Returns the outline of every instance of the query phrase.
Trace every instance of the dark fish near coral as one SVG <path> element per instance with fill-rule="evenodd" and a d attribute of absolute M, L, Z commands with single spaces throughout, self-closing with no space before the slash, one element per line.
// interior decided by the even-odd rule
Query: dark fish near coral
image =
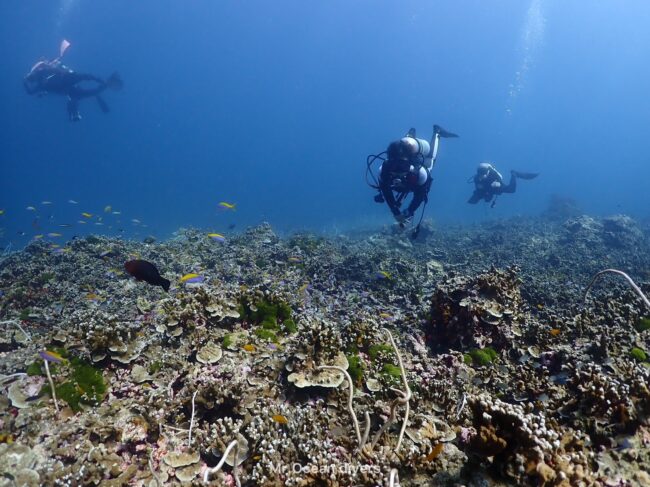
<path fill-rule="evenodd" d="M 126 262 L 124 265 L 125 271 L 138 280 L 144 281 L 152 285 L 161 286 L 166 291 L 168 291 L 170 286 L 170 281 L 160 276 L 159 272 L 155 265 L 145 260 L 132 260 Z"/>

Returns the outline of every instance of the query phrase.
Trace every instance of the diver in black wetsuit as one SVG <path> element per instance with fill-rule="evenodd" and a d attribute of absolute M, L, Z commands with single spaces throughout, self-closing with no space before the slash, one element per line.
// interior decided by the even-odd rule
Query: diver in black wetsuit
<path fill-rule="evenodd" d="M 122 82 L 118 74 L 114 72 L 106 81 L 91 74 L 78 73 L 61 63 L 61 58 L 70 44 L 64 41 L 61 46 L 61 53 L 59 57 L 51 61 L 40 61 L 34 65 L 30 71 L 24 78 L 23 82 L 26 92 L 31 95 L 43 96 L 47 94 L 63 95 L 67 97 L 67 109 L 70 121 L 80 121 L 81 117 L 78 108 L 79 101 L 85 98 L 95 97 L 102 111 L 108 113 L 109 107 L 100 95 L 107 88 L 118 90 L 122 88 Z M 93 84 L 90 86 L 83 86 L 89 83 Z"/>
<path fill-rule="evenodd" d="M 531 180 L 538 176 L 538 173 L 525 173 L 512 170 L 510 180 L 507 185 L 503 185 L 503 176 L 490 163 L 484 162 L 479 164 L 476 174 L 470 180 L 474 182 L 475 189 L 471 197 L 469 198 L 468 203 L 475 204 L 482 200 L 486 202 L 491 202 L 491 208 L 495 205 L 497 196 L 506 193 L 515 193 L 517 185 L 517 179 Z"/>
<path fill-rule="evenodd" d="M 379 181 L 376 187 L 380 193 L 374 199 L 378 202 L 386 202 L 395 218 L 402 227 L 411 221 L 414 214 L 422 203 L 426 201 L 432 180 L 430 173 L 435 163 L 441 137 L 457 137 L 457 135 L 446 131 L 437 125 L 434 125 L 433 135 L 430 142 L 415 137 L 415 129 L 411 129 L 405 137 L 390 144 L 386 152 L 386 157 L 379 170 Z M 413 193 L 413 197 L 407 208 L 401 212 L 400 207 L 404 199 L 409 193 Z"/>

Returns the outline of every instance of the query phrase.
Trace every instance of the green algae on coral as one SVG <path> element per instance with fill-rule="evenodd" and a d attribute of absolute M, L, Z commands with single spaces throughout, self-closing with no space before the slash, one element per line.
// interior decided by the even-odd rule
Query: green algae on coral
<path fill-rule="evenodd" d="M 56 384 L 58 377 L 58 372 L 54 378 L 57 397 L 67 402 L 71 409 L 76 412 L 81 410 L 81 404 L 90 405 L 98 405 L 104 398 L 107 392 L 107 387 L 101 371 L 78 358 L 74 357 L 68 363 L 66 370 L 62 369 L 62 373 L 68 373 L 67 380 L 60 384 Z M 51 390 L 49 385 L 43 387 L 42 392 L 50 393 Z M 51 369 L 52 375 L 56 374 Z"/>
<path fill-rule="evenodd" d="M 386 363 L 382 368 L 382 375 L 388 378 L 393 379 L 397 379 L 401 378 L 401 371 L 399 367 L 395 365 L 390 363 Z"/>
<path fill-rule="evenodd" d="M 475 349 L 471 350 L 468 354 L 464 354 L 463 358 L 465 363 L 475 365 L 482 366 L 486 366 L 490 364 L 498 357 L 498 353 L 494 349 L 490 347 L 486 347 L 481 349 Z"/>
<path fill-rule="evenodd" d="M 255 330 L 254 334 L 258 337 L 263 340 L 275 342 L 279 341 L 276 335 L 273 331 L 263 328 L 259 328 Z"/>
<path fill-rule="evenodd" d="M 294 320 L 292 319 L 288 319 L 283 322 L 284 333 L 289 334 L 293 334 L 297 332 L 298 331 L 297 326 Z"/>
<path fill-rule="evenodd" d="M 45 375 L 42 369 L 42 362 L 41 360 L 37 360 L 29 365 L 27 368 L 26 372 L 28 376 L 43 376 Z"/>
<path fill-rule="evenodd" d="M 149 365 L 148 369 L 148 373 L 151 375 L 155 374 L 160 371 L 163 367 L 163 362 L 161 361 L 154 361 Z"/>
<path fill-rule="evenodd" d="M 228 334 L 223 338 L 222 343 L 223 348 L 228 348 L 234 344 L 235 338 L 235 334 Z"/>
<path fill-rule="evenodd" d="M 349 365 L 348 372 L 354 383 L 360 383 L 363 378 L 363 366 L 359 355 L 355 354 L 353 355 L 348 355 L 346 356 Z"/>
<path fill-rule="evenodd" d="M 635 327 L 637 331 L 642 332 L 650 329 L 650 317 L 642 317 L 637 322 Z"/>
<path fill-rule="evenodd" d="M 377 344 L 369 347 L 369 355 L 372 361 L 375 361 L 380 354 L 390 354 L 392 350 L 391 345 L 381 344 Z"/>
<path fill-rule="evenodd" d="M 640 362 L 645 362 L 647 359 L 647 355 L 645 351 L 637 347 L 635 347 L 630 350 L 630 355 L 636 360 Z"/>

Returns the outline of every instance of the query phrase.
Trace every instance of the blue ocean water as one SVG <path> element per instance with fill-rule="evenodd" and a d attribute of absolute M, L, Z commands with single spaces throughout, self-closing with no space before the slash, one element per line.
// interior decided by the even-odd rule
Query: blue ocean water
<path fill-rule="evenodd" d="M 625 213 L 641 219 L 648 216 L 650 98 L 646 92 L 650 83 L 650 3 L 642 0 L 587 2 L 576 0 L 429 1 L 417 0 L 274 0 L 224 1 L 116 0 L 5 0 L 0 6 L 1 101 L 0 122 L 0 244 L 21 247 L 39 233 L 60 232 L 66 237 L 95 233 L 166 238 L 181 227 L 194 226 L 225 233 L 264 221 L 283 231 L 306 229 L 329 232 L 376 226 L 393 221 L 386 206 L 376 204 L 364 180 L 366 155 L 379 152 L 413 126 L 427 139 L 435 122 L 461 136 L 442 141 L 426 216 L 441 224 L 541 213 L 553 194 L 573 197 L 585 212 L 593 214 Z M 82 122 L 68 122 L 63 98 L 27 96 L 21 80 L 40 56 L 55 58 L 62 38 L 72 43 L 63 61 L 73 69 L 106 77 L 116 69 L 124 79 L 124 90 L 104 94 L 112 113 L 104 115 L 92 99 L 81 102 Z M 495 207 L 465 203 L 473 188 L 466 182 L 480 161 L 491 160 L 504 174 L 513 169 L 542 173 L 535 181 L 522 181 L 516 194 L 503 196 Z M 236 212 L 217 209 L 220 201 L 236 203 Z M 94 214 L 85 225 L 81 212 Z M 103 211 L 108 204 L 118 215 Z"/>

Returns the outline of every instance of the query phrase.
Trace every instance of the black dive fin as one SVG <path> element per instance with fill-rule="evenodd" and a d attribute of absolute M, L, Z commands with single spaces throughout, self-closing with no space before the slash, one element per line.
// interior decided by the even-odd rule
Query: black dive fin
<path fill-rule="evenodd" d="M 525 180 L 531 180 L 535 178 L 540 174 L 538 173 L 528 173 L 516 171 L 512 171 L 514 175 L 518 178 Z"/>
<path fill-rule="evenodd" d="M 98 95 L 97 94 L 96 99 L 98 104 L 103 113 L 109 113 L 110 111 L 109 107 L 102 97 Z"/>
<path fill-rule="evenodd" d="M 416 129 L 414 128 L 410 128 L 406 136 L 409 137 L 415 138 L 416 136 Z"/>
<path fill-rule="evenodd" d="M 113 72 L 106 81 L 106 84 L 109 89 L 116 91 L 122 90 L 123 86 L 123 82 L 118 72 Z"/>
<path fill-rule="evenodd" d="M 458 135 L 447 131 L 443 128 L 438 125 L 434 125 L 434 133 L 438 134 L 440 137 L 445 138 L 455 138 L 459 137 Z"/>

